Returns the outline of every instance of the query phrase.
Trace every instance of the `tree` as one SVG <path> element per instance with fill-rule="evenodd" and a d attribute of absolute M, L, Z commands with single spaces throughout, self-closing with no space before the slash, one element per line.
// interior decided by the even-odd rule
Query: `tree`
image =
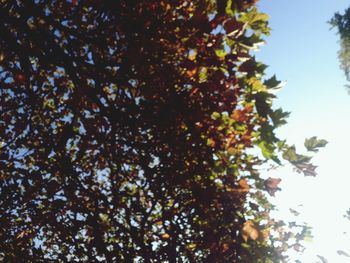
<path fill-rule="evenodd" d="M 340 62 L 340 66 L 342 70 L 343 70 L 348 81 L 350 80 L 350 20 L 349 22 L 350 14 L 350 7 L 345 10 L 343 14 L 335 13 L 333 17 L 329 22 L 332 26 L 332 27 L 337 29 L 340 39 L 339 44 L 340 42 L 340 49 L 338 53 L 338 57 Z M 346 252 L 338 249 L 337 254 L 343 256 L 350 257 L 350 255 Z M 347 210 L 345 216 L 346 218 L 350 219 L 350 210 Z M 350 85 L 346 85 L 349 89 Z"/>
<path fill-rule="evenodd" d="M 70 261 L 99 262 L 283 262 L 286 258 L 284 251 L 297 245 L 307 231 L 304 226 L 301 233 L 294 234 L 282 223 L 270 218 L 269 213 L 273 207 L 268 201 L 267 194 L 273 195 L 278 189 L 279 178 L 262 179 L 258 169 L 270 161 L 280 163 L 282 158 L 291 162 L 297 170 L 307 175 L 315 175 L 315 167 L 309 162 L 311 158 L 296 153 L 295 149 L 276 137 L 273 130 L 284 124 L 288 113 L 272 108 L 273 93 L 281 84 L 275 77 L 266 79 L 264 75 L 265 65 L 256 61 L 252 53 L 269 32 L 267 15 L 258 12 L 253 0 L 136 1 L 132 0 L 1 1 L 0 28 L 0 145 L 0 204 L 1 210 L 0 257 L 3 262 L 65 262 Z M 313 138 L 307 142 L 310 151 L 326 143 Z"/>
<path fill-rule="evenodd" d="M 340 62 L 341 68 L 345 73 L 347 80 L 350 80 L 350 64 L 349 60 L 350 54 L 350 24 L 349 20 L 350 16 L 350 8 L 349 8 L 345 10 L 344 14 L 336 13 L 330 21 L 330 24 L 338 30 L 338 33 L 340 37 L 340 49 L 338 53 L 339 60 Z"/>

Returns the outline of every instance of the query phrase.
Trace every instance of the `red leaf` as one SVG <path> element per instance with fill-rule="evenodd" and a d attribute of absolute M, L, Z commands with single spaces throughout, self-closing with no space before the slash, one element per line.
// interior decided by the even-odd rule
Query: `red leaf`
<path fill-rule="evenodd" d="M 281 179 L 279 178 L 273 178 L 269 177 L 266 181 L 265 179 L 265 186 L 267 191 L 271 196 L 275 196 L 275 192 L 281 189 L 278 186 L 278 185 L 281 181 Z"/>

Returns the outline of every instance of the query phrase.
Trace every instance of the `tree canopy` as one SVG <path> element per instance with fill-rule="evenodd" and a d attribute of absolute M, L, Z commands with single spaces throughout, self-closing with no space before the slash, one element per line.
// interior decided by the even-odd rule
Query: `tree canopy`
<path fill-rule="evenodd" d="M 335 13 L 333 17 L 330 21 L 330 24 L 337 29 L 338 32 L 340 37 L 340 49 L 338 53 L 341 68 L 344 72 L 346 76 L 347 80 L 350 80 L 350 20 L 349 22 L 350 14 L 350 8 L 349 8 L 345 10 L 343 14 L 337 13 Z"/>
<path fill-rule="evenodd" d="M 288 226 L 271 218 L 269 213 L 273 207 L 267 198 L 278 190 L 279 178 L 262 178 L 258 170 L 269 162 L 280 163 L 284 158 L 305 175 L 315 175 L 315 167 L 310 162 L 310 157 L 297 154 L 295 149 L 276 137 L 274 130 L 285 123 L 288 113 L 272 107 L 275 92 L 281 84 L 274 76 L 266 79 L 264 71 L 266 66 L 256 60 L 253 53 L 269 33 L 268 16 L 258 11 L 253 0 L 152 0 L 146 1 L 124 0 L 18 1 L 2 0 L 0 6 L 0 170 L 0 260 L 6 262 L 284 262 L 286 249 L 297 246 L 309 230 L 303 226 L 291 225 L 302 230 L 293 234 Z M 308 150 L 315 151 L 327 143 L 314 137 L 304 143 Z"/>

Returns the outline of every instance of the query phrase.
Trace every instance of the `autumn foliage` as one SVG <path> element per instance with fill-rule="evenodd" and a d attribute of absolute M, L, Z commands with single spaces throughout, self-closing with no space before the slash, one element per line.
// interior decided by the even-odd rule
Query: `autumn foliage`
<path fill-rule="evenodd" d="M 281 157 L 288 160 L 300 171 L 312 175 L 316 168 L 309 163 L 310 158 L 296 154 L 295 149 L 276 138 L 274 129 L 285 123 L 286 112 L 272 108 L 273 92 L 281 86 L 275 77 L 265 79 L 264 72 L 266 66 L 256 60 L 252 53 L 269 32 L 267 15 L 260 13 L 254 5 L 256 1 L 242 0 L 173 0 L 136 1 L 132 0 L 10 1 L 1 1 L 0 16 L 0 213 L 0 258 L 2 262 L 265 262 L 284 262 L 284 251 L 298 243 L 302 236 L 293 236 L 281 223 L 270 218 L 269 213 L 272 207 L 267 198 L 278 190 L 280 179 L 260 177 L 259 167 L 270 160 L 280 164 Z"/>

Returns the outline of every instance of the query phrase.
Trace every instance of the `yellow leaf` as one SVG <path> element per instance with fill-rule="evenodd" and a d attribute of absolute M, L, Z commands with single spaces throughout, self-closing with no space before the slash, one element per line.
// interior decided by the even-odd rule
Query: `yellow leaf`
<path fill-rule="evenodd" d="M 161 238 L 165 240 L 170 238 L 170 235 L 166 233 L 165 233 L 161 235 Z"/>
<path fill-rule="evenodd" d="M 240 179 L 239 182 L 238 181 L 240 187 L 247 191 L 249 191 L 250 188 L 249 185 L 245 179 Z"/>
<path fill-rule="evenodd" d="M 191 243 L 187 245 L 187 249 L 192 250 L 194 250 L 195 249 L 197 245 L 195 243 Z"/>
<path fill-rule="evenodd" d="M 249 239 L 253 240 L 257 240 L 259 236 L 259 232 L 255 225 L 253 221 L 249 220 L 243 224 L 242 232 L 242 236 L 245 241 L 247 241 Z"/>
<path fill-rule="evenodd" d="M 236 149 L 233 147 L 229 147 L 227 150 L 228 154 L 230 155 L 234 155 L 236 153 Z"/>
<path fill-rule="evenodd" d="M 211 147 L 215 147 L 215 140 L 211 138 L 208 138 L 207 141 L 207 145 Z"/>

